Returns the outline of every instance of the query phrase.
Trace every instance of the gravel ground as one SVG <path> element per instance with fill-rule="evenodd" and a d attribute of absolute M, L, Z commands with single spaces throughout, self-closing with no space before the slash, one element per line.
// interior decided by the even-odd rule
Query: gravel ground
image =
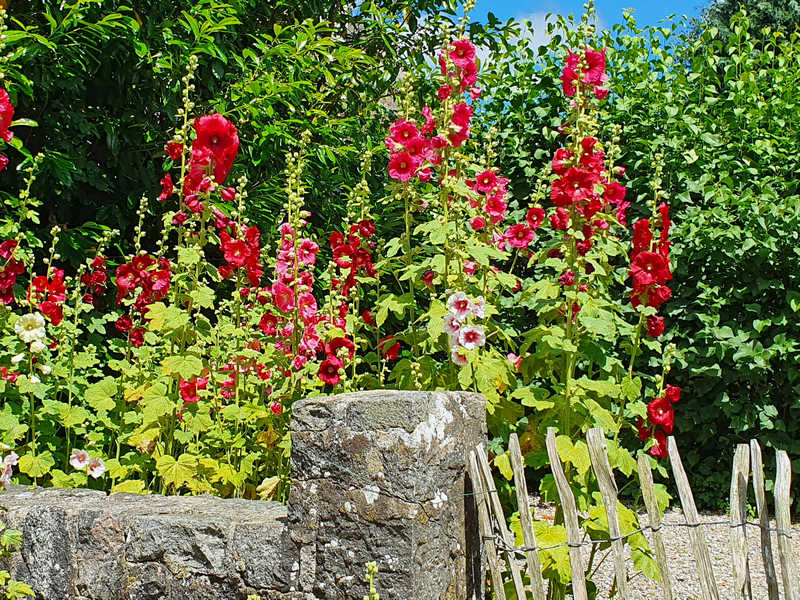
<path fill-rule="evenodd" d="M 663 529 L 666 554 L 672 582 L 674 600 L 698 600 L 702 598 L 688 527 L 668 527 Z M 720 600 L 732 600 L 736 597 L 733 592 L 733 577 L 730 544 L 730 527 L 726 525 L 711 525 L 704 528 Z M 760 532 L 759 528 L 747 526 L 746 531 L 753 600 L 767 600 L 768 596 L 761 553 Z M 660 585 L 639 574 L 630 581 L 631 600 L 657 600 L 662 599 Z M 608 550 L 593 579 L 600 592 L 599 598 L 606 600 L 614 578 L 613 557 Z M 665 524 L 682 524 L 686 521 L 680 509 L 667 511 L 663 520 Z M 800 531 L 795 531 L 792 540 L 795 565 L 800 565 Z M 700 514 L 700 520 L 704 522 L 716 522 L 729 519 L 726 514 Z M 776 567 L 781 600 L 784 596 L 779 563 Z M 773 551 L 777 559 L 777 545 L 776 534 L 771 532 Z M 639 515 L 640 527 L 648 524 L 647 514 Z M 551 511 L 545 508 L 540 511 L 545 518 L 552 517 Z M 651 532 L 644 532 L 647 539 L 652 543 Z M 631 573 L 632 563 L 629 559 L 626 564 Z M 604 557 L 598 553 L 595 563 Z M 776 527 L 773 521 L 770 527 Z"/>

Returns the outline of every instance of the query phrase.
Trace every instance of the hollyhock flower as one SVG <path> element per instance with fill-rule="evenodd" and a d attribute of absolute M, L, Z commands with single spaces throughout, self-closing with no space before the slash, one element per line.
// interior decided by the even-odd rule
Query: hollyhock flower
<path fill-rule="evenodd" d="M 647 317 L 647 332 L 650 337 L 656 338 L 662 335 L 665 329 L 665 325 L 664 318 L 656 315 L 652 315 Z"/>
<path fill-rule="evenodd" d="M 370 238 L 374 235 L 376 231 L 374 221 L 370 220 L 363 220 L 358 223 L 358 229 L 360 234 L 365 238 Z"/>
<path fill-rule="evenodd" d="M 283 283 L 278 282 L 273 284 L 271 291 L 274 300 L 275 306 L 279 308 L 282 312 L 287 313 L 295 308 L 295 302 L 293 290 Z"/>
<path fill-rule="evenodd" d="M 17 240 L 13 239 L 8 239 L 0 243 L 0 257 L 6 260 L 11 260 L 14 252 L 18 245 Z"/>
<path fill-rule="evenodd" d="M 565 270 L 559 278 L 558 280 L 560 284 L 566 287 L 573 286 L 575 279 L 575 273 L 571 270 Z"/>
<path fill-rule="evenodd" d="M 404 182 L 409 181 L 416 171 L 418 164 L 407 152 L 399 152 L 391 155 L 389 162 L 388 173 L 391 178 Z"/>
<path fill-rule="evenodd" d="M 167 143 L 165 150 L 166 154 L 173 160 L 178 160 L 181 158 L 183 151 L 183 144 L 175 141 L 171 141 Z"/>
<path fill-rule="evenodd" d="M 101 458 L 95 458 L 88 463 L 86 467 L 87 472 L 92 478 L 97 479 L 103 475 L 106 469 L 105 465 Z"/>
<path fill-rule="evenodd" d="M 342 354 L 346 354 L 349 360 L 353 359 L 355 351 L 355 345 L 353 341 L 346 337 L 337 337 L 325 344 L 325 351 L 328 356 L 334 356 L 342 358 Z M 339 351 L 343 349 L 343 353 Z"/>
<path fill-rule="evenodd" d="M 606 48 L 599 52 L 587 48 L 585 55 L 587 66 L 583 73 L 583 82 L 590 85 L 600 85 L 606 82 L 608 79 L 605 73 L 606 65 Z"/>
<path fill-rule="evenodd" d="M 7 367 L 3 366 L 0 369 L 0 379 L 13 383 L 17 380 L 19 373 L 14 371 L 9 370 Z"/>
<path fill-rule="evenodd" d="M 568 167 L 568 163 L 574 158 L 574 154 L 569 150 L 565 148 L 560 148 L 555 152 L 552 164 L 552 170 L 559 175 L 564 175 Z"/>
<path fill-rule="evenodd" d="M 516 224 L 509 227 L 505 234 L 505 236 L 510 246 L 518 248 L 524 248 L 534 241 L 535 233 L 531 228 L 524 224 Z"/>
<path fill-rule="evenodd" d="M 482 92 L 481 88 L 477 87 L 471 87 L 469 91 L 470 96 L 473 100 L 477 100 L 481 96 Z"/>
<path fill-rule="evenodd" d="M 144 335 L 145 331 L 141 326 L 130 331 L 129 336 L 129 340 L 132 345 L 137 348 L 142 346 L 144 342 Z"/>
<path fill-rule="evenodd" d="M 41 311 L 43 315 L 49 319 L 53 325 L 59 325 L 63 318 L 62 308 L 57 304 L 48 300 L 43 302 L 39 303 L 38 307 Z"/>
<path fill-rule="evenodd" d="M 611 182 L 605 186 L 604 194 L 603 194 L 606 201 L 617 206 L 624 200 L 627 192 L 626 188 L 617 182 Z"/>
<path fill-rule="evenodd" d="M 319 368 L 318 375 L 319 379 L 325 383 L 335 387 L 340 381 L 340 377 L 339 370 L 344 368 L 341 360 L 334 356 L 329 356 L 326 360 L 321 363 Z"/>
<path fill-rule="evenodd" d="M 481 295 L 476 298 L 470 305 L 470 309 L 473 315 L 479 319 L 483 319 L 485 314 L 485 298 Z"/>
<path fill-rule="evenodd" d="M 444 324 L 443 328 L 445 332 L 452 339 L 457 339 L 459 333 L 462 325 L 461 321 L 452 313 L 447 313 L 444 318 Z"/>
<path fill-rule="evenodd" d="M 451 361 L 458 366 L 462 367 L 468 365 L 468 360 L 462 349 L 454 346 L 451 350 Z"/>
<path fill-rule="evenodd" d="M 365 324 L 370 325 L 375 325 L 375 319 L 371 311 L 369 310 L 364 310 L 361 315 L 363 320 Z"/>
<path fill-rule="evenodd" d="M 43 352 L 46 347 L 43 342 L 37 340 L 31 343 L 29 349 L 32 354 L 37 354 Z M 48 373 L 44 374 L 49 374 L 49 370 Z"/>
<path fill-rule="evenodd" d="M 441 85 L 437 92 L 437 95 L 441 101 L 443 101 L 451 96 L 452 92 L 452 88 L 447 85 Z"/>
<path fill-rule="evenodd" d="M 300 262 L 305 265 L 310 266 L 315 264 L 317 255 L 319 248 L 318 244 L 309 239 L 305 238 L 300 244 L 297 255 Z"/>
<path fill-rule="evenodd" d="M 431 148 L 430 141 L 422 137 L 417 137 L 408 141 L 405 148 L 406 153 L 414 160 L 417 166 L 420 166 L 429 155 Z"/>
<path fill-rule="evenodd" d="M 650 428 L 644 421 L 641 417 L 637 417 L 636 425 L 638 432 L 638 436 L 641 441 L 646 441 L 652 437 L 652 432 Z"/>
<path fill-rule="evenodd" d="M 588 199 L 594 196 L 594 187 L 598 180 L 597 175 L 593 172 L 587 170 L 574 167 L 570 167 L 561 178 L 556 180 L 552 183 L 551 194 L 551 200 L 556 206 L 565 207 Z"/>
<path fill-rule="evenodd" d="M 571 51 L 568 51 L 564 68 L 561 76 L 563 93 L 568 97 L 574 96 L 577 92 L 576 84 L 578 77 L 577 69 L 580 62 L 579 56 Z"/>
<path fill-rule="evenodd" d="M 649 251 L 653 237 L 650 228 L 650 223 L 648 219 L 639 219 L 633 226 L 634 233 L 633 240 L 633 253 L 635 254 L 642 251 Z"/>
<path fill-rule="evenodd" d="M 608 95 L 610 91 L 609 89 L 599 86 L 595 86 L 594 91 L 595 97 L 599 100 L 604 100 Z"/>
<path fill-rule="evenodd" d="M 277 402 L 273 402 L 270 404 L 270 408 L 271 412 L 277 416 L 282 414 L 283 410 L 283 408 L 281 404 Z"/>
<path fill-rule="evenodd" d="M 72 467 L 76 469 L 83 469 L 87 467 L 91 459 L 89 453 L 84 450 L 73 450 L 70 456 L 69 462 Z"/>
<path fill-rule="evenodd" d="M 34 341 L 40 341 L 44 340 L 46 336 L 45 323 L 43 316 L 39 313 L 27 313 L 19 318 L 15 324 L 14 331 L 24 343 L 29 344 Z"/>
<path fill-rule="evenodd" d="M 436 274 L 431 270 L 427 270 L 421 277 L 422 282 L 429 287 L 433 285 L 433 281 Z"/>
<path fill-rule="evenodd" d="M 425 120 L 425 123 L 420 130 L 420 134 L 423 136 L 427 136 L 433 133 L 435 126 L 435 122 L 432 111 L 429 106 L 424 106 L 421 111 L 423 116 Z"/>
<path fill-rule="evenodd" d="M 14 135 L 9 129 L 13 121 L 14 111 L 14 107 L 11 102 L 9 95 L 5 89 L 0 89 L 0 136 L 5 142 L 10 143 Z"/>
<path fill-rule="evenodd" d="M 551 226 L 556 230 L 566 230 L 569 226 L 570 220 L 568 211 L 566 209 L 559 207 L 554 214 L 551 214 L 549 218 Z"/>
<path fill-rule="evenodd" d="M 522 357 L 517 355 L 513 353 L 508 353 L 507 358 L 517 372 L 521 369 Z"/>
<path fill-rule="evenodd" d="M 479 326 L 468 325 L 461 328 L 459 333 L 458 340 L 461 346 L 468 350 L 472 350 L 476 348 L 481 347 L 485 344 L 485 334 L 483 328 Z"/>
<path fill-rule="evenodd" d="M 454 65 L 460 69 L 464 69 L 474 65 L 476 60 L 476 50 L 472 42 L 466 39 L 462 39 L 451 43 L 452 48 L 448 54 Z"/>
<path fill-rule="evenodd" d="M 666 437 L 664 432 L 660 430 L 656 430 L 654 434 L 656 444 L 649 449 L 648 453 L 655 458 L 665 458 L 668 454 Z"/>
<path fill-rule="evenodd" d="M 585 256 L 593 246 L 593 242 L 590 240 L 581 240 L 576 243 L 576 248 L 577 254 L 581 256 Z"/>
<path fill-rule="evenodd" d="M 667 384 L 665 392 L 665 397 L 670 403 L 674 403 L 680 401 L 681 390 L 680 386 L 668 385 Z"/>
<path fill-rule="evenodd" d="M 196 118 L 193 125 L 197 135 L 192 148 L 202 148 L 209 151 L 214 161 L 214 176 L 217 183 L 222 184 L 225 180 L 235 158 L 238 152 L 239 144 L 238 133 L 235 126 L 222 115 L 217 113 Z"/>
<path fill-rule="evenodd" d="M 639 253 L 634 257 L 630 269 L 630 273 L 633 278 L 635 287 L 640 287 L 655 284 L 663 284 L 672 277 L 667 262 L 662 255 L 656 253 L 643 251 Z"/>
<path fill-rule="evenodd" d="M 462 290 L 454 293 L 448 298 L 447 303 L 448 310 L 459 320 L 464 320 L 471 312 L 471 304 L 466 294 Z"/>
<path fill-rule="evenodd" d="M 662 427 L 667 434 L 671 434 L 674 424 L 674 410 L 672 404 L 664 397 L 658 397 L 651 401 L 647 406 L 647 412 L 650 422 L 657 426 Z"/>
<path fill-rule="evenodd" d="M 189 216 L 188 214 L 182 211 L 178 211 L 173 217 L 172 220 L 172 224 L 179 227 L 184 225 L 187 220 L 188 220 Z"/>
<path fill-rule="evenodd" d="M 195 403 L 199 402 L 198 390 L 205 390 L 209 379 L 205 377 L 196 377 L 189 380 L 181 379 L 179 384 L 180 394 L 184 403 Z"/>
<path fill-rule="evenodd" d="M 525 219 L 531 228 L 535 229 L 539 228 L 545 217 L 545 211 L 542 207 L 534 206 L 527 211 Z"/>
<path fill-rule="evenodd" d="M 469 221 L 470 225 L 475 231 L 482 231 L 485 227 L 485 219 L 482 217 L 475 217 Z"/>
<path fill-rule="evenodd" d="M 491 193 L 493 189 L 497 186 L 498 179 L 496 174 L 492 171 L 487 169 L 475 176 L 475 189 L 480 192 L 487 194 Z"/>
<path fill-rule="evenodd" d="M 469 276 L 471 276 L 476 272 L 478 265 L 475 261 L 464 261 L 463 265 L 464 273 Z"/>
<path fill-rule="evenodd" d="M 405 119 L 399 119 L 390 126 L 390 137 L 392 141 L 405 146 L 410 140 L 420 137 L 420 133 L 416 125 L 412 122 Z"/>
<path fill-rule="evenodd" d="M 390 343 L 396 338 L 392 335 L 381 338 L 379 341 L 378 346 L 385 359 L 392 361 L 396 360 L 398 358 L 400 350 L 400 342 L 395 340 L 394 344 Z"/>
<path fill-rule="evenodd" d="M 505 200 L 504 201 L 500 195 L 493 195 L 488 198 L 484 207 L 484 209 L 489 216 L 492 222 L 496 224 L 504 220 L 506 216 L 507 204 Z"/>
<path fill-rule="evenodd" d="M 16 365 L 20 363 L 25 357 L 24 353 L 20 353 L 11 357 L 10 361 L 12 365 Z"/>
<path fill-rule="evenodd" d="M 277 332 L 277 317 L 270 313 L 265 313 L 261 318 L 259 324 L 259 328 L 265 336 L 274 336 Z"/>
<path fill-rule="evenodd" d="M 462 145 L 464 141 L 469 138 L 470 132 L 470 120 L 473 115 L 473 108 L 463 102 L 454 107 L 454 112 L 451 121 L 451 133 L 448 138 L 454 147 L 458 147 Z"/>
<path fill-rule="evenodd" d="M 172 178 L 170 173 L 166 173 L 160 181 L 160 183 L 162 190 L 159 196 L 159 199 L 162 203 L 174 193 L 174 186 Z"/>

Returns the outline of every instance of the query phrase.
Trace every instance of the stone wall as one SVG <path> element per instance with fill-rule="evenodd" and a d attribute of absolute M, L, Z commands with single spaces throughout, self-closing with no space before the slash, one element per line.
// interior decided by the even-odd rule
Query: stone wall
<path fill-rule="evenodd" d="M 245 600 L 252 594 L 264 600 L 361 600 L 368 589 L 363 581 L 364 562 L 377 561 L 380 570 L 376 584 L 382 600 L 483 600 L 483 567 L 473 500 L 466 475 L 466 451 L 485 439 L 485 399 L 476 393 L 379 391 L 307 399 L 294 405 L 292 429 L 292 485 L 289 504 L 209 497 L 172 497 L 119 494 L 109 497 L 98 491 L 10 487 L 0 498 L 9 526 L 23 530 L 23 549 L 11 559 L 13 576 L 30 584 L 42 600 Z"/>

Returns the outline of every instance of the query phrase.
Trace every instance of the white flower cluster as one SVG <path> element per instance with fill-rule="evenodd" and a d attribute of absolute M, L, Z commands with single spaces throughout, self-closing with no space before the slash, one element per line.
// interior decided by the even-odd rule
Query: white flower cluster
<path fill-rule="evenodd" d="M 75 449 L 71 454 L 69 462 L 72 467 L 81 470 L 85 469 L 90 476 L 96 479 L 102 476 L 106 469 L 103 461 L 100 457 L 92 459 L 87 451 Z"/>
<path fill-rule="evenodd" d="M 452 294 L 448 299 L 447 304 L 449 311 L 444 318 L 444 330 L 448 334 L 451 351 L 451 361 L 460 366 L 464 366 L 469 362 L 464 351 L 482 347 L 485 343 L 485 333 L 483 327 L 466 323 L 471 316 L 480 319 L 484 318 L 485 310 L 485 302 L 482 296 L 477 297 L 474 301 L 469 299 L 465 293 L 460 291 Z"/>
<path fill-rule="evenodd" d="M 46 337 L 45 320 L 43 316 L 39 313 L 29 313 L 20 317 L 15 324 L 14 328 L 15 332 L 24 343 L 28 344 L 32 344 L 37 342 L 43 346 L 43 341 Z"/>
<path fill-rule="evenodd" d="M 18 461 L 18 455 L 12 451 L 2 460 L 2 469 L 0 473 L 0 488 L 4 488 L 10 483 L 13 469 L 13 467 L 17 465 Z"/>

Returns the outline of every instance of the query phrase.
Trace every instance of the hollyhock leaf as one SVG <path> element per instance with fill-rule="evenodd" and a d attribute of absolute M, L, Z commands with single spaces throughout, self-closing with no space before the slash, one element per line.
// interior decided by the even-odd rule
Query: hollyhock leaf
<path fill-rule="evenodd" d="M 147 494 L 150 492 L 145 489 L 145 481 L 133 479 L 124 481 L 123 481 L 113 486 L 110 491 L 110 494 L 122 493 L 141 494 Z"/>
<path fill-rule="evenodd" d="M 60 423 L 66 428 L 71 428 L 91 419 L 91 413 L 84 408 L 80 406 L 64 404 L 58 415 Z"/>
<path fill-rule="evenodd" d="M 509 455 L 507 453 L 503 453 L 495 456 L 494 461 L 493 460 L 494 465 L 507 480 L 510 481 L 513 479 L 514 475 L 513 471 L 511 467 Z"/>
<path fill-rule="evenodd" d="M 787 301 L 789 305 L 794 312 L 800 311 L 800 293 L 793 291 L 787 291 Z"/>
<path fill-rule="evenodd" d="M 167 357 L 162 361 L 163 371 L 165 375 L 178 375 L 184 379 L 188 379 L 201 374 L 203 367 L 203 363 L 201 359 L 194 355 L 190 354 L 182 354 Z"/>
<path fill-rule="evenodd" d="M 266 501 L 272 500 L 276 492 L 277 492 L 280 481 L 280 477 L 276 476 L 271 476 L 263 479 L 260 485 L 255 489 L 260 499 Z"/>
<path fill-rule="evenodd" d="M 49 451 L 35 455 L 28 453 L 19 458 L 18 463 L 19 471 L 33 478 L 37 478 L 45 476 L 55 464 L 55 460 Z"/>
<path fill-rule="evenodd" d="M 642 380 L 638 377 L 632 378 L 627 378 L 621 383 L 622 392 L 630 402 L 640 399 L 642 388 Z"/>
<path fill-rule="evenodd" d="M 591 398 L 588 397 L 583 399 L 584 406 L 588 409 L 588 412 L 595 426 L 601 427 L 608 432 L 615 433 L 618 431 L 618 423 L 610 411 L 604 408 L 597 402 Z"/>
<path fill-rule="evenodd" d="M 597 311 L 597 316 L 590 316 L 582 311 L 578 313 L 578 321 L 589 333 L 600 336 L 610 341 L 614 341 L 616 337 L 616 328 L 613 321 L 613 315 L 605 311 Z"/>
<path fill-rule="evenodd" d="M 201 308 L 213 308 L 215 304 L 215 295 L 213 290 L 209 287 L 203 285 L 192 291 L 189 294 L 195 305 Z"/>
<path fill-rule="evenodd" d="M 481 243 L 475 243 L 467 248 L 468 253 L 480 264 L 484 266 L 491 266 L 491 260 L 502 261 L 507 255 L 507 253 Z"/>
<path fill-rule="evenodd" d="M 176 489 L 185 483 L 189 482 L 195 475 L 197 467 L 197 457 L 183 452 L 177 460 L 170 455 L 161 456 L 156 462 L 156 468 L 159 474 L 167 485 L 172 486 Z"/>
<path fill-rule="evenodd" d="M 621 447 L 612 437 L 606 440 L 610 466 L 614 469 L 617 469 L 627 476 L 629 476 L 638 469 L 636 460 L 626 449 Z"/>
<path fill-rule="evenodd" d="M 90 385 L 85 392 L 84 397 L 87 403 L 93 408 L 98 411 L 106 412 L 114 409 L 115 405 L 114 398 L 118 390 L 115 380 L 111 377 L 107 377 Z"/>
<path fill-rule="evenodd" d="M 195 265 L 200 261 L 202 257 L 199 251 L 194 248 L 190 248 L 182 247 L 178 249 L 178 263 L 184 265 Z"/>
<path fill-rule="evenodd" d="M 520 401 L 523 406 L 531 407 L 538 411 L 550 409 L 555 405 L 554 401 L 549 399 L 550 395 L 546 389 L 542 388 L 533 388 L 528 387 L 515 390 L 512 394 L 511 397 Z"/>

